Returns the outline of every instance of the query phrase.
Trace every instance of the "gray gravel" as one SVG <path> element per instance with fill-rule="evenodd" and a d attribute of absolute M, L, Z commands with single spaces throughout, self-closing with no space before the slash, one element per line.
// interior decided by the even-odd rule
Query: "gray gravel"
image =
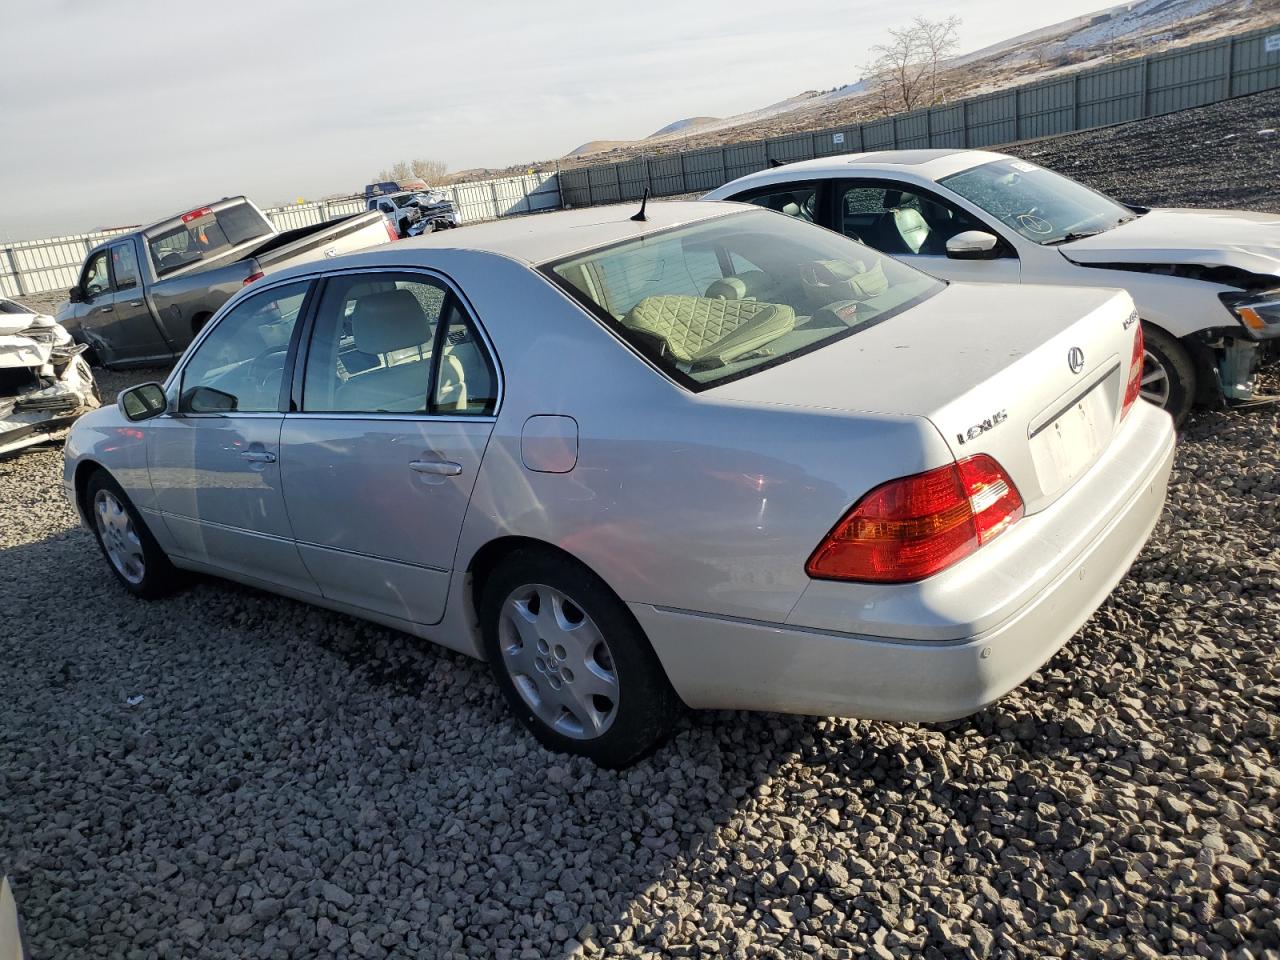
<path fill-rule="evenodd" d="M 1129 575 L 1076 639 L 1014 695 L 966 722 L 927 726 L 720 713 L 691 716 L 670 746 L 623 774 L 545 752 L 512 721 L 482 665 L 372 625 L 222 582 L 201 579 L 173 599 L 145 605 L 120 590 L 59 492 L 60 453 L 43 449 L 0 464 L 0 650 L 0 868 L 13 876 L 36 957 L 413 957 L 724 956 L 729 957 L 1280 956 L 1280 839 L 1277 834 L 1280 734 L 1280 478 L 1276 465 L 1280 412 L 1268 409 L 1193 416 L 1181 442 L 1167 513 Z M 110 375 L 108 388 L 153 375 Z"/>

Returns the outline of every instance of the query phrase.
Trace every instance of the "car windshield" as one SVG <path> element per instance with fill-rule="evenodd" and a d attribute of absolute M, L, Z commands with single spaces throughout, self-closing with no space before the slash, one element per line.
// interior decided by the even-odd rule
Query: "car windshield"
<path fill-rule="evenodd" d="M 215 257 L 229 249 L 251 240 L 269 236 L 273 231 L 271 224 L 248 202 L 233 204 L 216 211 L 206 208 L 186 214 L 181 225 L 147 237 L 148 244 L 157 274 L 163 276 L 203 259 Z"/>
<path fill-rule="evenodd" d="M 0 314 L 32 314 L 35 312 L 11 300 L 0 298 Z"/>
<path fill-rule="evenodd" d="M 1040 244 L 1060 243 L 1103 232 L 1134 218 L 1134 213 L 1128 208 L 1074 181 L 1028 162 L 1014 159 L 1000 159 L 940 179 L 939 183 L 988 212 L 1025 237 Z"/>
<path fill-rule="evenodd" d="M 828 230 L 774 212 L 754 210 L 659 232 L 543 266 L 543 271 L 645 357 L 683 386 L 699 391 L 790 360 L 883 321 L 941 290 L 940 281 Z"/>

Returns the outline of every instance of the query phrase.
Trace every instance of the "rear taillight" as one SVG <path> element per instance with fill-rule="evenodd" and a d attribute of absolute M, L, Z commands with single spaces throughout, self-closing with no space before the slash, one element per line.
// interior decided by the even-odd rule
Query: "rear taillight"
<path fill-rule="evenodd" d="M 894 480 L 877 487 L 861 499 L 832 530 L 809 558 L 805 569 L 812 578 L 880 582 L 910 582 L 924 579 L 950 566 L 996 537 L 1023 515 L 1024 505 L 1012 480 L 993 458 L 979 455 L 928 472 Z"/>
<path fill-rule="evenodd" d="M 1145 346 L 1144 336 L 1141 324 L 1139 322 L 1134 340 L 1131 360 L 1125 392 L 1122 403 L 1121 418 L 1125 417 L 1140 394 L 1142 373 L 1144 364 Z"/>
<path fill-rule="evenodd" d="M 394 242 L 400 239 L 396 227 L 388 220 L 384 219 L 384 224 L 390 241 Z"/>
<path fill-rule="evenodd" d="M 260 279 L 261 279 L 266 275 L 262 272 L 255 272 L 246 277 L 243 282 L 243 286 L 247 286 Z"/>

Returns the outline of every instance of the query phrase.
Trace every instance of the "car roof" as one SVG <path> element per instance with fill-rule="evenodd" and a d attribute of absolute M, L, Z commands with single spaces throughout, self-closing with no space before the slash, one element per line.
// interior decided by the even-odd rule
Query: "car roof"
<path fill-rule="evenodd" d="M 699 222 L 756 208 L 737 203 L 693 201 L 651 201 L 646 204 L 646 221 L 636 221 L 630 218 L 641 208 L 638 202 L 512 217 L 467 226 L 463 229 L 437 232 L 391 244 L 397 253 L 418 249 L 458 249 L 495 253 L 533 265 L 554 261 L 578 253 L 641 237 L 670 228 Z M 383 251 L 384 246 L 368 252 Z"/>
<path fill-rule="evenodd" d="M 801 179 L 847 176 L 852 177 L 880 174 L 891 176 L 909 173 L 913 176 L 933 181 L 994 160 L 1008 159 L 1008 155 L 982 150 L 942 149 L 910 149 L 906 150 L 887 150 L 829 156 L 785 164 L 742 177 L 725 186 L 732 186 L 734 192 L 755 185 L 791 182 Z"/>

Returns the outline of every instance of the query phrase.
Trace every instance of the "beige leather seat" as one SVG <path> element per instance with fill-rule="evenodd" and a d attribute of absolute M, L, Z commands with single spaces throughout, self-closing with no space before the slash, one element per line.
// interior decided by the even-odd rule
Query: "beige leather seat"
<path fill-rule="evenodd" d="M 434 332 L 433 325 L 409 290 L 396 289 L 360 297 L 351 319 L 353 337 L 358 351 L 380 356 L 384 365 L 352 376 L 336 392 L 335 405 L 338 410 L 366 412 L 424 412 L 427 408 L 427 395 L 430 373 L 430 354 Z"/>
<path fill-rule="evenodd" d="M 674 295 L 644 297 L 623 318 L 623 324 L 660 342 L 667 356 L 692 365 L 724 364 L 748 355 L 793 329 L 797 320 L 794 311 L 789 305 L 753 301 Z"/>

